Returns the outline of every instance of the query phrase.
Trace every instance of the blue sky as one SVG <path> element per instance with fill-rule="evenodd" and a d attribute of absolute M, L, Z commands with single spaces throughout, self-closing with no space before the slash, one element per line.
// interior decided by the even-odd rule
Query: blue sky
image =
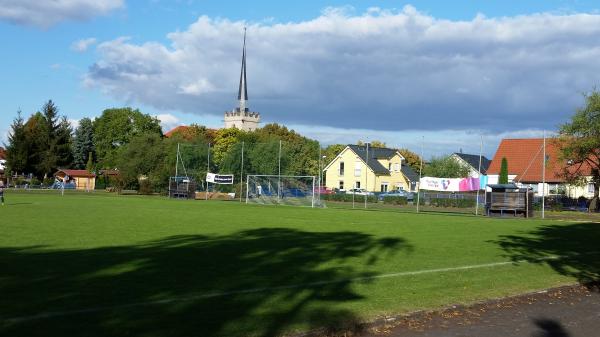
<path fill-rule="evenodd" d="M 491 157 L 500 138 L 540 136 L 542 129 L 555 130 L 582 102 L 581 93 L 597 86 L 600 22 L 598 1 L 315 1 L 293 2 L 269 1 L 142 1 L 108 0 L 98 4 L 90 0 L 67 0 L 55 5 L 26 0 L 0 0 L 0 38 L 3 42 L 0 90 L 0 137 L 3 141 L 18 108 L 27 117 L 40 108 L 47 99 L 53 99 L 70 120 L 98 116 L 104 108 L 129 105 L 162 118 L 165 128 L 194 122 L 214 127 L 221 126 L 222 112 L 235 107 L 242 27 L 248 25 L 248 74 L 250 107 L 261 112 L 265 121 L 282 123 L 326 143 L 381 139 L 392 145 L 419 150 L 421 136 L 425 136 L 425 155 L 436 155 L 457 151 L 478 152 L 478 139 L 484 135 L 485 153 Z"/>

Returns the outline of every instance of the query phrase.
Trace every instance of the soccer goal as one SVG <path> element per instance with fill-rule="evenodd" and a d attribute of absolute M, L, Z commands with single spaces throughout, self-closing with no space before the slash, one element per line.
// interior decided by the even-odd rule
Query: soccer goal
<path fill-rule="evenodd" d="M 268 175 L 248 175 L 246 181 L 246 203 L 253 203 L 271 205 L 286 205 L 312 207 L 323 207 L 318 199 L 316 183 L 316 176 L 290 176 Z"/>

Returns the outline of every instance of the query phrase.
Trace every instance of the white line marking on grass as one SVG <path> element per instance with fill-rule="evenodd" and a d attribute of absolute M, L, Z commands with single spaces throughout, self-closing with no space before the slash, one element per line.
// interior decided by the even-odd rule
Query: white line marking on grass
<path fill-rule="evenodd" d="M 358 282 L 378 279 L 420 275 L 424 274 L 450 272 L 502 266 L 506 265 L 533 262 L 526 260 L 520 260 L 516 261 L 508 261 L 453 267 L 430 269 L 385 274 L 334 280 L 310 282 L 308 283 L 246 289 L 223 292 L 217 292 L 185 297 L 176 297 L 159 300 L 129 303 L 120 305 L 95 307 L 83 309 L 62 311 L 53 311 L 29 316 L 25 316 L 2 319 L 0 320 L 9 323 L 17 323 L 25 321 L 81 314 L 91 313 L 142 306 L 157 305 L 175 302 L 190 301 L 210 298 L 266 292 L 299 288 L 307 288 L 339 283 L 352 282 Z M 541 261 L 554 260 L 559 258 L 559 256 L 550 256 L 536 260 Z"/>

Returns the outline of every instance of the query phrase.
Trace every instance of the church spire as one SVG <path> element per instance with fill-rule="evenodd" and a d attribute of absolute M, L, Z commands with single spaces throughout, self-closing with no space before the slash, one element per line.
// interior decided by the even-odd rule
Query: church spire
<path fill-rule="evenodd" d="M 241 112 L 246 112 L 246 103 L 248 99 L 247 89 L 246 74 L 246 27 L 244 27 L 244 34 L 243 47 L 242 60 L 240 78 L 239 89 L 238 93 L 239 107 Z"/>

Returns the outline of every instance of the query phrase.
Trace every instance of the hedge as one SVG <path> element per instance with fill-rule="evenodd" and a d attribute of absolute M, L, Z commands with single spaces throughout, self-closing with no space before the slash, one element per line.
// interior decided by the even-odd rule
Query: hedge
<path fill-rule="evenodd" d="M 398 196 L 384 196 L 383 201 L 384 204 L 401 205 L 406 205 L 408 201 L 406 197 Z"/>
<path fill-rule="evenodd" d="M 353 198 L 353 194 L 344 194 L 341 193 L 337 194 L 321 194 L 321 199 L 327 201 L 335 201 L 348 202 L 352 202 Z M 377 203 L 378 201 L 377 197 L 375 196 L 368 196 L 367 198 L 367 202 L 372 203 Z M 362 195 L 355 195 L 354 198 L 355 201 L 364 201 L 364 196 Z"/>
<path fill-rule="evenodd" d="M 433 198 L 429 200 L 430 206 L 439 207 L 449 207 L 464 208 L 475 207 L 477 201 L 473 199 L 461 199 L 439 198 Z"/>

